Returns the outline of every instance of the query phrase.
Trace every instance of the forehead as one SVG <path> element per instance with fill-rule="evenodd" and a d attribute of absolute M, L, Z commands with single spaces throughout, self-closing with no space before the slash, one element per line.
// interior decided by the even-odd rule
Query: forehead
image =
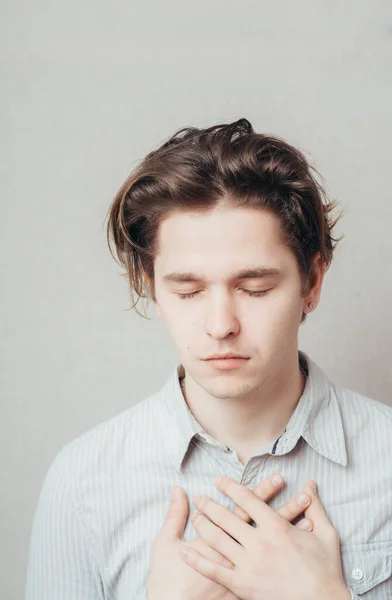
<path fill-rule="evenodd" d="M 238 269 L 262 266 L 268 268 L 283 268 L 293 263 L 294 257 L 284 241 L 279 219 L 274 214 L 257 208 L 219 207 L 204 213 L 190 211 L 175 213 L 162 222 L 158 234 L 158 244 L 155 265 L 156 270 L 163 274 L 168 271 L 193 269 L 211 274 L 212 277 L 223 277 Z"/>

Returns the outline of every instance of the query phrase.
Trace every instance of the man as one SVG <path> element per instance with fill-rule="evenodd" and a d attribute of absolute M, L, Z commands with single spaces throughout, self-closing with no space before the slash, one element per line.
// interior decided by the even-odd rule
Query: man
<path fill-rule="evenodd" d="M 325 273 L 334 255 L 332 208 L 303 154 L 279 138 L 255 133 L 248 120 L 243 120 L 206 129 L 184 128 L 145 158 L 120 189 L 109 211 L 108 235 L 119 261 L 126 269 L 133 298 L 151 297 L 158 316 L 163 319 L 180 360 L 162 389 L 112 419 L 96 427 L 63 448 L 48 471 L 38 506 L 31 539 L 26 599 L 30 600 L 89 599 L 208 600 L 289 600 L 362 598 L 380 600 L 392 596 L 391 407 L 335 386 L 309 357 L 298 350 L 298 327 L 318 305 Z M 173 487 L 178 490 L 178 499 L 168 503 Z M 214 483 L 217 475 L 223 476 L 223 484 Z"/>

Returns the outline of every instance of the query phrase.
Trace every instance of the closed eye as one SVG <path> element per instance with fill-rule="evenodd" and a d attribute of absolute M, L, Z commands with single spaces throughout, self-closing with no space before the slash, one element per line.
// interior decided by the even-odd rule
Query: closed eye
<path fill-rule="evenodd" d="M 251 297 L 261 297 L 265 295 L 268 291 L 270 291 L 268 288 L 267 290 L 259 291 L 241 290 L 243 291 L 248 295 Z M 180 299 L 189 299 L 194 298 L 198 293 L 199 295 L 200 291 L 190 293 L 186 294 L 176 294 L 178 295 Z"/>

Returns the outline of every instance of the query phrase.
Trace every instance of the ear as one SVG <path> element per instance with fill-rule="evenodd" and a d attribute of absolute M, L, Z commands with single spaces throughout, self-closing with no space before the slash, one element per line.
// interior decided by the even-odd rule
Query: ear
<path fill-rule="evenodd" d="M 306 295 L 304 298 L 303 307 L 303 312 L 308 313 L 314 311 L 319 302 L 321 293 L 322 286 L 327 266 L 325 262 L 321 257 L 319 252 L 313 256 L 310 277 L 310 286 Z M 309 307 L 309 303 L 312 303 L 313 307 Z"/>

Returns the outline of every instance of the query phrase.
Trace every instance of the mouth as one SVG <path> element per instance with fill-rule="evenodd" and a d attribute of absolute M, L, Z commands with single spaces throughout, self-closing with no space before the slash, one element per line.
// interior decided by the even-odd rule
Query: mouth
<path fill-rule="evenodd" d="M 233 359 L 247 359 L 248 357 L 243 356 L 235 354 L 236 353 L 224 353 L 226 354 L 216 355 L 212 355 L 208 357 L 204 360 L 214 360 Z"/>
<path fill-rule="evenodd" d="M 232 356 L 214 357 L 210 358 L 206 360 L 206 363 L 215 368 L 220 369 L 237 369 L 243 366 L 249 358 L 234 355 L 230 355 Z"/>

